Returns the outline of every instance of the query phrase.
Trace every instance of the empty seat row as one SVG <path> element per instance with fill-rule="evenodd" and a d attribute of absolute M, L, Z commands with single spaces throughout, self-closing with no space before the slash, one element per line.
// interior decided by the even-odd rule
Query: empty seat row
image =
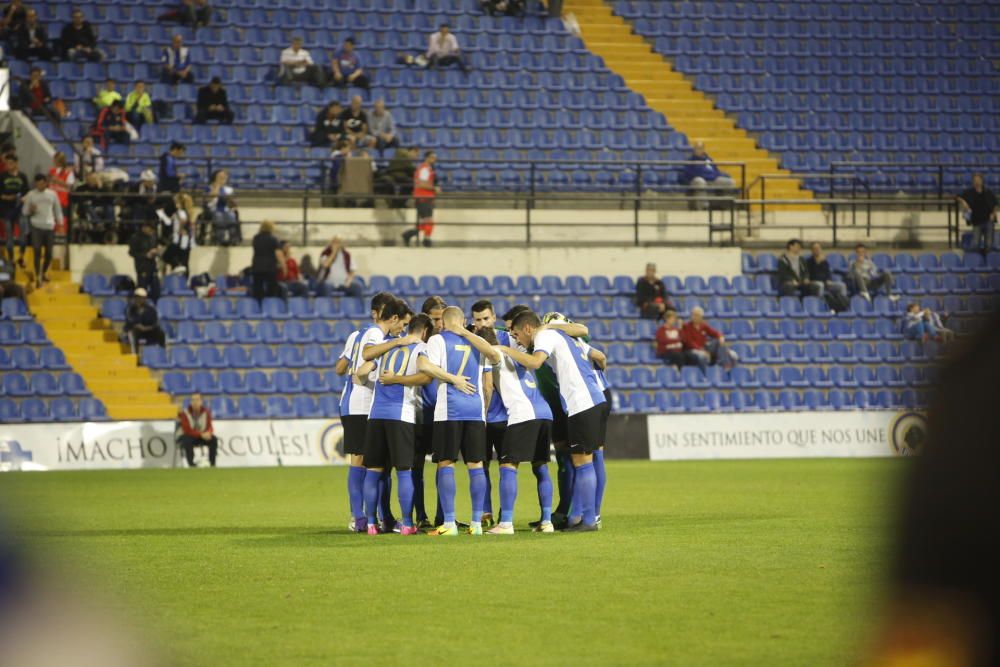
<path fill-rule="evenodd" d="M 0 387 L 0 394 L 12 397 L 43 396 L 89 396 L 90 392 L 86 387 L 81 376 L 73 372 L 54 374 L 47 372 L 35 372 L 29 377 L 17 371 L 9 371 L 4 373 Z"/>
<path fill-rule="evenodd" d="M 867 389 L 925 387 L 932 383 L 932 374 L 929 369 L 918 365 L 907 365 L 900 368 L 889 366 L 870 367 L 866 366 L 835 366 L 830 368 L 810 367 L 803 369 L 791 366 L 778 369 L 770 366 L 763 366 L 752 369 L 739 366 L 728 372 L 718 366 L 710 366 L 704 374 L 698 367 L 686 366 L 679 369 L 673 366 L 654 368 L 642 366 L 633 368 L 625 366 L 608 368 L 608 380 L 616 390 L 652 390 L 680 388 L 699 389 L 765 388 L 769 389 L 802 388 L 828 389 L 837 388 L 846 389 L 863 388 Z"/>
<path fill-rule="evenodd" d="M 47 336 L 44 329 L 40 324 L 28 321 L 14 322 L 4 322 L 0 321 L 0 345 L 48 345 L 49 343 Z"/>
<path fill-rule="evenodd" d="M 299 371 L 278 370 L 269 375 L 259 370 L 253 370 L 243 373 L 233 370 L 226 370 L 219 372 L 196 370 L 189 374 L 181 371 L 169 371 L 164 374 L 162 380 L 163 389 L 173 395 L 184 395 L 196 392 L 208 395 L 221 394 L 228 395 L 251 394 L 290 394 L 307 393 L 314 394 L 339 393 L 344 388 L 345 378 L 332 371 L 307 370 Z"/>
<path fill-rule="evenodd" d="M 108 419 L 105 407 L 99 400 L 92 398 L 83 398 L 76 400 L 69 398 L 56 398 L 52 399 L 28 398 L 21 400 L 0 397 L 0 423 L 62 421 L 99 421 Z"/>
<path fill-rule="evenodd" d="M 153 369 L 197 369 L 202 368 L 221 369 L 284 368 L 331 368 L 337 361 L 340 350 L 326 348 L 320 345 L 270 347 L 262 344 L 247 348 L 230 345 L 220 348 L 208 345 L 195 349 L 186 345 L 174 345 L 167 349 L 155 346 L 145 346 L 141 352 L 141 363 Z"/>
<path fill-rule="evenodd" d="M 48 370 L 66 370 L 70 368 L 62 350 L 50 345 L 36 349 L 25 345 L 9 348 L 0 348 L 0 370 L 5 371 L 18 370 L 25 371 Z"/>
<path fill-rule="evenodd" d="M 913 408 L 926 407 L 928 399 L 927 392 L 913 389 L 893 391 L 887 389 L 846 391 L 838 389 L 830 391 L 808 390 L 801 392 L 786 390 L 776 393 L 761 389 L 754 392 L 735 391 L 730 393 L 713 390 L 701 394 L 693 392 L 660 392 L 656 393 L 636 392 L 615 394 L 615 409 L 619 412 L 703 413 L 708 412 L 725 412 L 838 410 Z"/>
<path fill-rule="evenodd" d="M 777 344 L 766 342 L 734 342 L 729 345 L 742 364 L 858 364 L 890 364 L 915 361 L 920 362 L 936 359 L 941 350 L 933 343 L 923 344 L 912 341 L 893 342 L 884 340 L 876 343 L 868 342 L 848 342 L 842 341 L 797 343 L 789 342 Z M 623 365 L 654 364 L 658 362 L 652 345 L 640 343 L 633 345 L 620 342 L 612 342 L 607 345 L 606 353 L 610 363 Z"/>

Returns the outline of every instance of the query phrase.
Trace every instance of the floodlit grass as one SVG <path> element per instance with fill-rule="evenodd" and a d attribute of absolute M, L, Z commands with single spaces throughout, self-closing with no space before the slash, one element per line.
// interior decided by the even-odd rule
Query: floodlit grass
<path fill-rule="evenodd" d="M 187 665 L 512 664 L 843 665 L 855 659 L 874 620 L 891 519 L 889 498 L 906 463 L 897 459 L 665 463 L 611 461 L 603 530 L 595 534 L 441 538 L 355 535 L 347 533 L 346 468 L 220 469 L 7 474 L 0 478 L 0 505 L 13 532 L 41 550 L 65 560 L 148 618 L 151 631 Z M 538 516 L 533 477 L 522 469 L 517 521 L 519 529 Z M 459 518 L 468 516 L 466 475 L 459 473 Z"/>

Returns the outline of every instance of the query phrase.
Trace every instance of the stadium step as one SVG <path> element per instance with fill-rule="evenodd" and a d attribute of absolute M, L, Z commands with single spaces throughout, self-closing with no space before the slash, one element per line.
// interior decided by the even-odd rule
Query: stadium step
<path fill-rule="evenodd" d="M 802 186 L 802 181 L 780 166 L 780 158 L 757 146 L 756 141 L 722 110 L 716 108 L 713 100 L 695 88 L 684 75 L 676 71 L 668 61 L 654 51 L 647 41 L 633 32 L 630 23 L 614 13 L 605 0 L 567 0 L 565 7 L 575 15 L 580 25 L 583 39 L 588 49 L 602 58 L 609 69 L 623 77 L 632 90 L 644 96 L 648 105 L 665 116 L 671 126 L 688 137 L 690 142 L 704 140 L 710 155 L 718 162 L 742 162 L 746 164 L 745 186 L 764 175 L 777 175 L 786 180 L 768 181 L 766 193 L 769 198 L 812 199 L 811 193 Z M 818 205 L 807 203 L 768 207 L 777 210 L 819 211 Z M 730 173 L 737 181 L 741 175 Z"/>
<path fill-rule="evenodd" d="M 92 304 L 88 295 L 82 293 L 80 285 L 71 281 L 70 273 L 57 267 L 50 271 L 50 282 L 28 294 L 28 305 L 37 322 L 43 326 L 50 341 L 64 353 L 69 364 L 83 379 L 91 393 L 103 402 L 111 419 L 121 420 L 142 419 L 172 419 L 177 415 L 169 395 L 159 390 L 158 381 L 147 368 L 138 365 L 138 358 L 119 338 L 110 321 L 98 316 L 98 309 Z"/>

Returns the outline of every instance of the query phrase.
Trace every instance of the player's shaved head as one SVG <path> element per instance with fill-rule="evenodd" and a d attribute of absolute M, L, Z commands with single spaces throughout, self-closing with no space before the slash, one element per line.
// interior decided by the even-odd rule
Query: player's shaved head
<path fill-rule="evenodd" d="M 461 309 L 455 306 L 448 306 L 443 310 L 442 317 L 443 321 L 446 326 L 462 326 L 464 319 L 464 315 Z"/>

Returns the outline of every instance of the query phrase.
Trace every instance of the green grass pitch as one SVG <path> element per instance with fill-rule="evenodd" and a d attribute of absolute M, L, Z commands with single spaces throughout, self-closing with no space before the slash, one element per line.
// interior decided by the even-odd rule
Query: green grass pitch
<path fill-rule="evenodd" d="M 132 606 L 181 665 L 315 666 L 336 664 L 753 665 L 841 665 L 853 663 L 875 621 L 892 522 L 892 494 L 907 463 L 899 460 L 815 460 L 669 463 L 610 462 L 603 531 L 594 534 L 440 538 L 354 535 L 347 533 L 346 468 L 220 469 L 8 474 L 0 480 L 0 507 L 12 531 L 45 553 L 66 560 L 98 586 Z M 538 511 L 533 478 L 522 468 L 516 522 L 520 532 Z M 468 517 L 467 475 L 458 472 L 459 517 Z"/>

